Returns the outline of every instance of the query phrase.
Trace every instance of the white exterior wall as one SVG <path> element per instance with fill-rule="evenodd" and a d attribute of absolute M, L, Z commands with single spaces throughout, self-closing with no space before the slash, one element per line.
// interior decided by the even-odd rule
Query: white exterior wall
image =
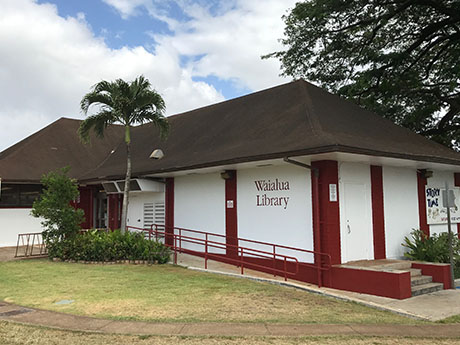
<path fill-rule="evenodd" d="M 197 230 L 216 234 L 225 235 L 226 231 L 225 224 L 225 180 L 221 178 L 220 173 L 213 173 L 211 174 L 203 174 L 180 176 L 175 178 L 174 185 L 174 223 L 175 227 Z M 182 243 L 182 247 L 190 249 L 204 251 L 203 245 L 196 245 L 189 243 Z M 199 235 L 186 232 L 182 235 L 203 238 L 205 237 Z M 211 238 L 210 236 L 209 240 L 224 242 L 221 237 Z M 215 248 L 208 251 L 210 252 L 224 253 L 226 252 Z"/>
<path fill-rule="evenodd" d="M 262 167 L 237 171 L 237 203 L 238 237 L 248 239 L 272 243 L 309 250 L 313 249 L 312 203 L 310 170 L 286 164 L 282 166 Z M 276 179 L 281 182 L 289 182 L 289 190 L 273 191 L 261 191 L 257 189 L 255 181 L 265 180 L 276 181 Z M 257 206 L 257 195 L 262 196 L 264 193 L 269 197 L 289 197 L 287 205 L 275 206 Z M 312 254 L 303 254 L 287 250 L 279 250 L 277 253 L 295 257 L 306 262 L 312 262 Z M 240 242 L 240 246 L 271 252 L 272 248 L 266 246 Z"/>
<path fill-rule="evenodd" d="M 127 220 L 127 225 L 140 228 L 144 228 L 144 218 L 143 213 L 144 207 L 144 203 L 164 202 L 165 198 L 165 194 L 161 192 L 130 192 L 129 198 L 129 202 Z"/>
<path fill-rule="evenodd" d="M 341 243 L 341 258 L 343 262 L 366 259 L 374 259 L 373 236 L 372 213 L 371 185 L 370 172 L 370 165 L 366 164 L 343 162 L 339 162 L 339 188 Z M 359 190 L 359 195 L 355 194 Z"/>
<path fill-rule="evenodd" d="M 403 257 L 404 249 L 401 244 L 402 244 L 405 236 L 410 236 L 410 232 L 414 229 L 419 228 L 418 192 L 417 189 L 417 171 L 413 169 L 391 167 L 383 166 L 383 173 L 384 214 L 385 234 L 386 257 L 390 259 Z"/>
<path fill-rule="evenodd" d="M 437 171 L 433 171 L 433 176 L 427 179 L 427 186 L 432 187 L 440 187 L 444 189 L 447 180 L 449 187 L 454 187 L 454 172 Z M 447 224 L 434 224 L 429 226 L 430 230 L 430 234 L 439 233 L 448 231 Z M 456 224 L 453 224 L 453 231 L 456 232 Z"/>
<path fill-rule="evenodd" d="M 0 209 L 0 247 L 16 246 L 18 234 L 23 233 L 33 233 L 42 232 L 41 220 L 30 215 L 31 208 L 23 209 L 17 209 L 9 208 L 7 209 Z"/>

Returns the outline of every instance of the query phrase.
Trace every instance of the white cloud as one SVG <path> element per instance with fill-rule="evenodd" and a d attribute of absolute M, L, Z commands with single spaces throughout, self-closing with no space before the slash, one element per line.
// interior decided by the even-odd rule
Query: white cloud
<path fill-rule="evenodd" d="M 167 24 L 172 33 L 168 34 L 150 33 L 154 44 L 148 50 L 141 46 L 131 48 L 111 49 L 104 41 L 104 29 L 97 36 L 86 21 L 85 14 L 79 13 L 74 17 L 59 17 L 56 6 L 48 4 L 38 4 L 33 0 L 0 0 L 0 151 L 10 145 L 62 116 L 82 117 L 79 111 L 79 101 L 90 87 L 102 79 L 111 80 L 118 78 L 131 79 L 143 73 L 165 98 L 169 115 L 220 101 L 225 98 L 204 78 L 212 76 L 232 82 L 234 86 L 255 91 L 287 81 L 279 77 L 279 63 L 275 59 L 261 60 L 260 56 L 281 49 L 278 39 L 282 37 L 284 25 L 281 17 L 297 0 L 221 0 L 217 1 L 197 0 L 102 0 L 116 10 L 122 18 L 127 19 L 145 12 Z M 173 6 L 181 8 L 185 15 L 181 20 L 168 14 Z M 203 77 L 205 81 L 194 81 L 193 77 Z M 181 61 L 188 61 L 184 67 Z"/>
<path fill-rule="evenodd" d="M 279 38 L 283 36 L 284 25 L 281 16 L 294 6 L 297 0 L 222 0 L 218 2 L 212 1 L 213 7 L 207 1 L 187 0 L 178 0 L 174 1 L 190 19 L 180 22 L 173 18 L 157 14 L 165 11 L 160 11 L 160 3 L 170 4 L 173 0 L 166 1 L 144 0 L 136 6 L 129 0 L 102 0 L 113 5 L 125 18 L 128 13 L 135 13 L 144 10 L 157 19 L 165 21 L 174 34 L 169 35 L 151 35 L 159 45 L 171 45 L 181 56 L 200 56 L 199 60 L 194 60 L 187 66 L 192 76 L 205 77 L 212 75 L 225 80 L 233 81 L 237 85 L 253 90 L 257 90 L 278 84 L 284 81 L 279 75 L 280 71 L 280 63 L 275 59 L 261 60 L 261 56 L 281 49 Z M 127 4 L 132 6 L 126 11 Z"/>
<path fill-rule="evenodd" d="M 101 0 L 109 5 L 113 6 L 120 14 L 125 20 L 129 17 L 138 15 L 140 10 L 139 7 L 143 6 L 147 6 L 151 4 L 151 0 Z"/>
<path fill-rule="evenodd" d="M 168 42 L 156 47 L 154 54 L 141 47 L 114 49 L 107 47 L 102 38 L 95 36 L 82 15 L 64 18 L 58 16 L 56 7 L 48 4 L 38 4 L 31 0 L 0 0 L 0 151 L 58 118 L 62 116 L 73 117 L 82 117 L 79 111 L 79 101 L 90 87 L 102 79 L 111 80 L 118 78 L 131 79 L 143 73 L 165 98 L 168 115 L 223 100 L 223 96 L 210 85 L 200 82 L 194 82 L 188 69 L 181 68 L 177 48 Z M 125 13 L 131 13 L 128 6 Z"/>

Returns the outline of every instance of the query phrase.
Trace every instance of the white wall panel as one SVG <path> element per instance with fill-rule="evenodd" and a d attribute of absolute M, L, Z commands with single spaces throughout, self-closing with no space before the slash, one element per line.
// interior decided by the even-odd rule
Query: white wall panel
<path fill-rule="evenodd" d="M 409 169 L 383 166 L 384 209 L 386 253 L 387 258 L 403 258 L 404 249 L 401 245 L 405 236 L 409 236 L 412 229 L 419 228 L 417 179 L 417 174 L 415 169 Z"/>
<path fill-rule="evenodd" d="M 0 209 L 0 247 L 12 246 L 16 246 L 17 242 L 17 238 L 18 234 L 23 233 L 34 233 L 41 232 L 42 228 L 40 223 L 40 219 L 34 217 L 30 215 L 31 209 Z"/>
<path fill-rule="evenodd" d="M 225 235 L 225 180 L 222 179 L 219 173 L 214 173 L 210 174 L 202 174 L 181 176 L 175 178 L 174 187 L 174 206 L 175 226 L 178 227 Z M 194 249 L 204 251 L 202 246 L 183 243 L 184 248 Z M 201 238 L 202 236 L 184 233 L 184 235 L 196 236 Z M 214 252 L 223 253 L 221 250 L 211 250 Z M 219 238 L 210 238 L 210 240 L 216 240 Z"/>
<path fill-rule="evenodd" d="M 237 177 L 238 223 L 238 233 L 240 238 L 244 238 L 294 247 L 313 250 L 311 178 L 310 170 L 286 164 L 282 166 L 276 166 L 239 170 Z M 309 254 L 301 254 L 287 250 L 280 250 L 279 253 L 296 257 L 301 260 L 311 262 L 313 257 Z M 272 251 L 270 247 L 241 242 L 240 245 L 266 251 Z M 262 186 L 264 181 L 273 184 L 280 190 L 265 190 Z"/>
<path fill-rule="evenodd" d="M 144 226 L 144 204 L 147 203 L 164 202 L 164 193 L 156 192 L 131 192 L 129 197 L 129 201 L 127 221 L 128 226 L 143 228 Z"/>

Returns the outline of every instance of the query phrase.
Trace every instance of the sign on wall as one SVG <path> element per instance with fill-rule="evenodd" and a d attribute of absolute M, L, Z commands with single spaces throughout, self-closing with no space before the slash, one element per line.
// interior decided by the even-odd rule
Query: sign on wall
<path fill-rule="evenodd" d="M 329 184 L 329 201 L 332 202 L 336 202 L 338 201 L 337 194 L 337 184 Z"/>
<path fill-rule="evenodd" d="M 290 189 L 290 185 L 289 181 L 276 178 L 275 180 L 266 179 L 260 180 L 256 180 L 254 181 L 256 189 L 256 206 L 261 207 L 279 207 L 283 209 L 287 209 L 288 207 L 290 198 L 287 194 Z"/>
<path fill-rule="evenodd" d="M 426 195 L 427 224 L 447 224 L 447 211 L 443 204 L 442 197 L 442 191 L 446 189 L 442 187 L 425 186 Z M 452 188 L 455 198 L 455 206 L 450 208 L 451 216 L 451 223 L 460 223 L 460 188 Z"/>

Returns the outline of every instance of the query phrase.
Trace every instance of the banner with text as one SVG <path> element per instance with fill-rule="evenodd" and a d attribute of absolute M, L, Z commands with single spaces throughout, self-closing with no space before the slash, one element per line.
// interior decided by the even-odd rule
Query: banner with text
<path fill-rule="evenodd" d="M 442 200 L 442 194 L 444 190 L 445 192 L 445 187 L 441 187 L 425 186 L 426 197 L 427 223 L 430 224 L 447 224 L 447 210 L 444 206 Z M 460 188 L 449 188 L 454 191 L 455 201 L 455 207 L 450 207 L 451 217 L 451 223 L 460 223 Z"/>

